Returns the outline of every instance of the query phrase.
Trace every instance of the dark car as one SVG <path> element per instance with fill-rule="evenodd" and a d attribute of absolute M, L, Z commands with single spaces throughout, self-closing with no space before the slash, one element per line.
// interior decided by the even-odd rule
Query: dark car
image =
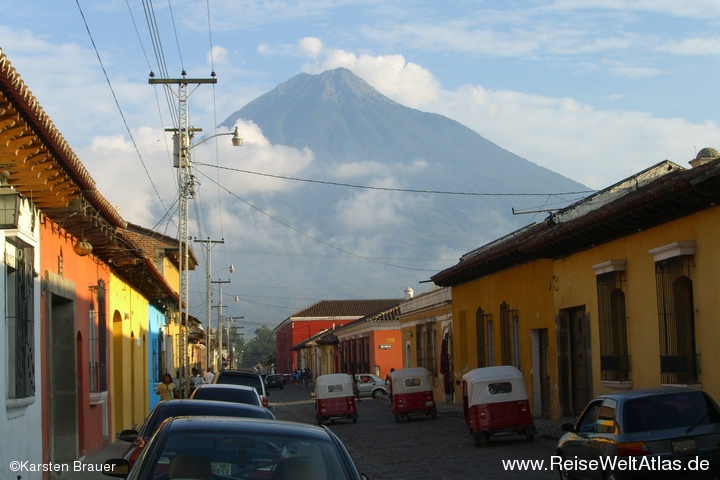
<path fill-rule="evenodd" d="M 262 406 L 262 402 L 258 393 L 253 387 L 242 385 L 204 384 L 198 386 L 191 395 L 189 399 L 201 399 L 240 403 L 248 404 L 256 406 Z"/>
<path fill-rule="evenodd" d="M 211 417 L 174 417 L 166 420 L 151 439 L 134 467 L 128 472 L 129 465 L 126 459 L 113 459 L 106 461 L 107 475 L 115 477 L 132 479 L 183 478 L 202 479 L 229 478 L 284 480 L 291 478 L 360 480 L 365 477 L 360 475 L 347 451 L 339 439 L 327 428 L 306 424 L 281 421 Z"/>
<path fill-rule="evenodd" d="M 255 388 L 260 396 L 262 405 L 266 407 L 268 406 L 268 400 L 266 391 L 264 381 L 260 374 L 252 371 L 238 370 L 228 370 L 218 372 L 213 379 L 213 384 L 224 384 L 245 385 Z"/>
<path fill-rule="evenodd" d="M 122 456 L 133 465 L 148 440 L 166 418 L 178 416 L 197 415 L 206 415 L 227 416 L 249 418 L 256 418 L 275 419 L 273 413 L 262 407 L 244 404 L 237 404 L 206 400 L 180 400 L 166 400 L 157 404 L 146 418 L 139 431 L 130 429 L 121 431 L 119 439 L 132 443 Z"/>
<path fill-rule="evenodd" d="M 688 387 L 669 387 L 652 389 L 620 392 L 599 396 L 588 404 L 575 425 L 563 424 L 563 430 L 568 431 L 559 441 L 555 459 L 558 467 L 562 465 L 561 477 L 568 479 L 679 478 L 683 479 L 717 477 L 720 473 L 720 411 L 714 400 L 703 391 Z"/>
<path fill-rule="evenodd" d="M 268 390 L 272 388 L 276 388 L 283 389 L 284 387 L 284 379 L 283 375 L 279 374 L 269 374 L 264 377 L 265 384 L 265 388 Z"/>

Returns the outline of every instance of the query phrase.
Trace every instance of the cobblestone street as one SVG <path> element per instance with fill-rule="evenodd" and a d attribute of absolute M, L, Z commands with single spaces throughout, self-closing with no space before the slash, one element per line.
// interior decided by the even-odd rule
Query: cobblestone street
<path fill-rule="evenodd" d="M 543 435 L 543 428 L 539 425 L 540 434 L 529 444 L 524 437 L 512 436 L 493 440 L 484 448 L 475 448 L 471 437 L 466 431 L 461 406 L 444 404 L 438 405 L 438 415 L 435 420 L 423 417 L 415 417 L 409 421 L 395 422 L 389 403 L 385 398 L 364 399 L 358 404 L 359 420 L 355 425 L 350 421 L 337 421 L 328 425 L 345 444 L 361 472 L 367 475 L 370 480 L 435 479 L 485 478 L 496 479 L 554 479 L 559 477 L 557 470 L 550 471 L 550 461 L 557 441 L 548 436 L 557 436 L 558 432 L 554 424 L 544 427 L 553 429 L 552 435 Z M 311 397 L 312 386 L 287 385 L 284 390 L 271 390 L 270 402 L 278 419 L 311 423 L 315 423 L 315 409 Z M 508 471 L 503 466 L 503 460 L 541 460 L 545 462 L 544 470 Z"/>
<path fill-rule="evenodd" d="M 468 478 L 507 479 L 558 479 L 558 469 L 551 470 L 550 463 L 560 432 L 559 424 L 570 419 L 554 421 L 536 419 L 538 434 L 531 444 L 524 437 L 512 436 L 492 440 L 485 447 L 475 448 L 471 437 L 466 430 L 461 406 L 439 403 L 437 419 L 415 417 L 409 421 L 395 422 L 388 400 L 384 398 L 364 399 L 358 403 L 359 422 L 339 421 L 328 425 L 344 443 L 361 472 L 371 480 L 455 480 Z M 311 398 L 312 386 L 289 384 L 283 390 L 270 390 L 269 400 L 277 419 L 316 424 L 314 403 Z M 129 444 L 119 441 L 110 444 L 93 456 L 83 459 L 83 463 L 102 464 L 106 459 L 121 456 Z M 544 461 L 541 469 L 505 469 L 502 461 Z M 61 477 L 67 480 L 97 480 L 111 478 L 97 473 L 72 473 Z"/>

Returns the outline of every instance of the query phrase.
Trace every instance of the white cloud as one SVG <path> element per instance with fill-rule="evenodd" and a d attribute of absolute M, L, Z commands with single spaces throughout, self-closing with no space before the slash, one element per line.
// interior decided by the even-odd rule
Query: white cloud
<path fill-rule="evenodd" d="M 356 55 L 350 52 L 335 49 L 326 51 L 324 56 L 319 63 L 306 64 L 303 70 L 313 73 L 317 73 L 330 69 L 342 67 L 350 69 L 382 93 L 404 105 L 416 108 L 423 104 L 438 98 L 440 86 L 438 82 L 429 71 L 417 64 L 406 61 L 402 55 L 386 55 L 374 56 L 366 54 Z"/>
<path fill-rule="evenodd" d="M 229 58 L 229 54 L 228 50 L 222 47 L 218 46 L 213 46 L 206 59 L 206 62 L 210 65 L 215 64 L 213 65 L 226 64 Z"/>
<path fill-rule="evenodd" d="M 315 58 L 319 56 L 322 50 L 323 46 L 322 41 L 315 37 L 306 37 L 299 41 L 300 48 L 310 57 Z"/>
<path fill-rule="evenodd" d="M 711 56 L 715 57 L 720 56 L 720 37 L 715 37 L 711 38 L 690 38 L 678 41 L 669 41 L 662 44 L 657 47 L 658 51 L 671 53 L 676 55 L 691 56 Z"/>
<path fill-rule="evenodd" d="M 655 117 L 648 113 L 607 110 L 599 110 L 570 98 L 559 98 L 505 90 L 488 90 L 479 85 L 466 85 L 452 91 L 444 90 L 428 70 L 407 61 L 401 55 L 385 56 L 356 55 L 342 50 L 328 50 L 319 63 L 305 68 L 318 71 L 342 66 L 350 69 L 383 94 L 403 104 L 424 110 L 439 113 L 461 122 L 497 144 L 529 160 L 594 188 L 603 188 L 665 159 L 670 159 L 684 166 L 693 156 L 695 147 L 720 145 L 720 128 L 714 121 L 695 124 L 681 118 L 670 119 Z M 616 63 L 608 63 L 617 75 L 636 76 L 658 75 L 657 71 Z"/>

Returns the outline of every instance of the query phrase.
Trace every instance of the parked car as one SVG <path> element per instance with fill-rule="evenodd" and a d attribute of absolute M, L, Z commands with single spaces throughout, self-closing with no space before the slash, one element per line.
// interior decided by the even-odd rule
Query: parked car
<path fill-rule="evenodd" d="M 267 391 L 272 388 L 276 388 L 283 389 L 285 384 L 284 380 L 283 375 L 279 374 L 272 374 L 265 376 L 265 387 Z"/>
<path fill-rule="evenodd" d="M 250 386 L 256 389 L 261 399 L 262 405 L 266 407 L 268 406 L 268 396 L 263 379 L 258 373 L 252 371 L 236 370 L 218 371 L 213 380 L 213 384 L 229 384 Z"/>
<path fill-rule="evenodd" d="M 257 406 L 263 406 L 260 396 L 254 388 L 244 385 L 204 384 L 198 386 L 195 391 L 191 394 L 190 399 L 202 399 L 229 402 L 242 403 Z"/>
<path fill-rule="evenodd" d="M 139 431 L 132 429 L 123 430 L 119 435 L 119 439 L 131 443 L 131 444 L 122 456 L 133 465 L 146 444 L 152 435 L 166 418 L 178 416 L 193 415 L 207 415 L 275 419 L 274 414 L 265 408 L 253 405 L 205 400 L 185 400 L 179 399 L 163 401 L 157 404 L 146 418 Z"/>
<path fill-rule="evenodd" d="M 327 428 L 306 424 L 273 420 L 200 417 L 176 417 L 167 419 L 151 439 L 135 465 L 130 469 L 127 459 L 110 459 L 105 463 L 106 475 L 133 480 L 141 480 L 161 478 L 209 479 L 218 478 L 247 478 L 279 480 L 291 478 L 334 479 L 360 480 L 364 478 L 358 471 L 342 442 Z"/>
<path fill-rule="evenodd" d="M 568 468 L 561 471 L 561 476 L 566 479 L 572 479 L 675 478 L 706 478 L 720 476 L 720 408 L 706 392 L 690 387 L 667 387 L 651 389 L 623 391 L 599 396 L 589 403 L 574 425 L 568 423 L 561 426 L 567 432 L 559 441 L 556 453 Z"/>
<path fill-rule="evenodd" d="M 389 385 L 386 385 L 384 380 L 377 376 L 372 374 L 356 374 L 355 377 L 356 378 L 359 391 L 359 397 L 363 398 L 368 397 L 377 398 L 378 395 L 389 395 Z"/>

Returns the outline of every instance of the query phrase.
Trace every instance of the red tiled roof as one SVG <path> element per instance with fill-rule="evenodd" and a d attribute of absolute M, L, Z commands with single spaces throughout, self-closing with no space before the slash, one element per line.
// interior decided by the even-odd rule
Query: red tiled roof
<path fill-rule="evenodd" d="M 308 307 L 293 314 L 290 318 L 294 320 L 301 318 L 322 318 L 345 317 L 363 317 L 381 312 L 396 306 L 401 299 L 366 299 L 364 300 L 322 300 Z"/>

